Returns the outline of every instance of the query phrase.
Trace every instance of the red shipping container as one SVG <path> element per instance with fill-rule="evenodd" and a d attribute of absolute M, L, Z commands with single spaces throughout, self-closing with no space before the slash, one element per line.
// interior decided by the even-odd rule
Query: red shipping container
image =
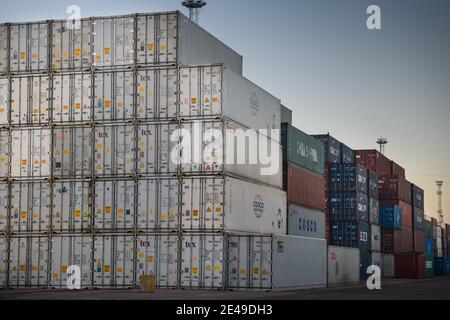
<path fill-rule="evenodd" d="M 413 227 L 412 220 L 412 206 L 409 204 L 403 201 L 399 200 L 384 200 L 380 203 L 383 204 L 394 205 L 399 206 L 402 210 L 402 223 L 403 227 L 411 228 Z"/>
<path fill-rule="evenodd" d="M 395 278 L 416 279 L 422 279 L 426 277 L 425 268 L 425 259 L 423 254 L 412 253 L 408 254 L 401 254 L 395 256 Z"/>
<path fill-rule="evenodd" d="M 381 230 L 381 251 L 384 253 L 400 254 L 402 251 L 402 245 L 401 243 L 402 239 L 401 230 L 393 229 L 387 229 L 387 228 Z"/>
<path fill-rule="evenodd" d="M 413 252 L 418 253 L 424 253 L 425 249 L 425 235 L 424 231 L 420 230 L 414 230 L 414 245 Z"/>
<path fill-rule="evenodd" d="M 389 159 L 385 156 L 376 150 L 356 150 L 355 152 L 356 162 L 361 165 L 365 166 L 369 170 L 376 172 L 379 175 L 391 175 L 391 163 Z"/>
<path fill-rule="evenodd" d="M 324 211 L 325 208 L 325 186 L 323 177 L 319 175 L 292 165 L 285 163 L 284 166 L 284 183 L 285 191 L 287 191 L 288 202 Z"/>
<path fill-rule="evenodd" d="M 379 178 L 379 189 L 380 195 L 379 193 L 380 200 L 401 200 L 410 204 L 411 204 L 412 198 L 411 187 L 411 183 L 407 181 L 404 177 L 397 175 L 380 175 Z"/>
<path fill-rule="evenodd" d="M 413 235 L 413 230 L 412 228 L 404 227 L 403 228 L 401 231 L 401 239 L 402 237 L 401 244 L 401 253 L 412 253 L 414 248 Z"/>
<path fill-rule="evenodd" d="M 399 175 L 405 178 L 405 173 L 406 175 L 405 169 L 393 161 L 391 161 L 391 173 L 389 174 L 395 175 Z"/>

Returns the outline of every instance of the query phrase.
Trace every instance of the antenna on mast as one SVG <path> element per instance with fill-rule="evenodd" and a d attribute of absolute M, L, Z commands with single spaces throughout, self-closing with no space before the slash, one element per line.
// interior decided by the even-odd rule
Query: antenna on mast
<path fill-rule="evenodd" d="M 442 207 L 442 189 L 443 181 L 436 181 L 436 182 L 438 189 L 437 193 L 438 197 L 438 211 L 437 209 L 438 217 L 438 225 L 442 227 L 443 227 L 444 223 L 444 219 Z"/>
<path fill-rule="evenodd" d="M 384 155 L 385 153 L 385 145 L 388 144 L 388 140 L 385 138 L 382 137 L 377 140 L 377 144 L 379 144 L 380 148 L 380 153 Z"/>
<path fill-rule="evenodd" d="M 187 8 L 188 8 L 189 12 L 189 16 L 190 20 L 198 24 L 199 22 L 199 14 L 202 8 L 207 5 L 206 1 L 202 0 L 186 0 L 182 2 L 182 5 Z"/>

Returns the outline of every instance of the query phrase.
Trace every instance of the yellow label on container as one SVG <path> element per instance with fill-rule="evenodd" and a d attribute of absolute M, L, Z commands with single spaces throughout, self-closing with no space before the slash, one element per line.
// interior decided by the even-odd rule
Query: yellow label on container
<path fill-rule="evenodd" d="M 145 93 L 145 87 L 140 87 L 139 89 L 139 93 Z"/>
<path fill-rule="evenodd" d="M 215 103 L 219 102 L 219 99 L 217 98 L 213 98 L 213 103 Z"/>
<path fill-rule="evenodd" d="M 220 271 L 221 269 L 221 267 L 220 266 L 216 266 L 214 269 L 216 270 L 214 271 Z"/>
<path fill-rule="evenodd" d="M 70 150 L 66 149 L 63 151 L 64 155 L 69 155 L 70 154 Z"/>
<path fill-rule="evenodd" d="M 111 212 L 111 207 L 106 207 L 105 210 L 106 214 L 110 214 Z"/>
<path fill-rule="evenodd" d="M 0 107 L 0 111 L 2 114 L 5 110 L 3 107 Z"/>
<path fill-rule="evenodd" d="M 26 219 L 27 215 L 27 212 L 21 212 L 21 217 L 22 219 Z"/>
<path fill-rule="evenodd" d="M 117 103 L 117 107 L 119 108 L 123 108 L 123 103 L 124 102 L 120 101 Z"/>
<path fill-rule="evenodd" d="M 20 265 L 19 267 L 19 271 L 24 272 L 26 270 L 26 266 L 24 265 Z"/>
<path fill-rule="evenodd" d="M 199 215 L 199 211 L 198 210 L 194 210 L 193 212 L 193 216 L 196 217 L 200 216 Z"/>
<path fill-rule="evenodd" d="M 149 263 L 153 263 L 154 259 L 154 257 L 153 256 L 149 256 L 148 255 L 147 260 Z"/>
<path fill-rule="evenodd" d="M 64 273 L 68 273 L 67 272 L 68 267 L 66 266 L 62 266 L 61 269 L 61 273 L 66 274 Z"/>
<path fill-rule="evenodd" d="M 76 103 L 76 109 L 81 109 L 81 104 L 80 103 Z"/>
<path fill-rule="evenodd" d="M 121 208 L 119 208 L 118 211 L 119 214 L 123 214 L 124 210 Z"/>
<path fill-rule="evenodd" d="M 66 58 L 70 57 L 69 56 L 69 55 L 68 51 L 64 51 L 63 53 L 63 57 Z"/>
<path fill-rule="evenodd" d="M 211 270 L 211 266 L 209 265 L 207 265 L 206 270 L 209 271 Z"/>
<path fill-rule="evenodd" d="M 39 218 L 39 214 L 37 213 L 36 213 L 33 215 L 34 219 L 38 219 Z"/>
<path fill-rule="evenodd" d="M 81 55 L 81 49 L 77 48 L 76 50 L 75 48 L 75 55 L 76 57 L 80 57 Z"/>
<path fill-rule="evenodd" d="M 193 268 L 192 271 L 193 274 L 197 274 L 198 272 L 198 268 Z"/>
<path fill-rule="evenodd" d="M 99 54 L 96 55 L 96 60 L 99 61 L 101 60 L 101 55 Z"/>
<path fill-rule="evenodd" d="M 240 275 L 245 275 L 246 274 L 246 270 L 244 269 L 240 269 Z"/>
<path fill-rule="evenodd" d="M 104 272 L 108 272 L 106 273 L 110 272 L 110 266 L 109 265 L 105 265 L 104 268 Z"/>
<path fill-rule="evenodd" d="M 103 145 L 101 144 L 97 144 L 97 149 L 102 149 L 103 147 Z"/>
<path fill-rule="evenodd" d="M 105 55 L 109 55 L 111 51 L 110 48 L 104 48 L 104 53 Z"/>
<path fill-rule="evenodd" d="M 220 208 L 216 208 L 216 213 L 221 213 L 222 212 L 222 208 L 218 207 Z"/>
<path fill-rule="evenodd" d="M 46 164 L 47 163 L 47 159 L 46 161 L 45 159 L 41 161 L 43 163 L 41 164 Z"/>
<path fill-rule="evenodd" d="M 75 210 L 75 217 L 80 218 L 81 216 L 81 211 L 77 210 L 76 212 Z"/>
<path fill-rule="evenodd" d="M 69 109 L 69 105 L 65 104 L 63 107 L 64 110 L 68 110 Z"/>
<path fill-rule="evenodd" d="M 258 268 L 253 268 L 253 274 L 258 275 L 260 273 L 260 269 Z"/>
<path fill-rule="evenodd" d="M 123 272 L 123 268 L 122 267 L 118 267 L 117 270 L 118 273 L 122 273 Z"/>
<path fill-rule="evenodd" d="M 23 160 L 21 161 L 23 166 L 27 165 L 27 160 Z"/>
<path fill-rule="evenodd" d="M 153 43 L 150 43 L 147 45 L 148 51 L 154 51 L 154 44 Z"/>
<path fill-rule="evenodd" d="M 34 265 L 32 265 L 31 270 L 34 272 L 38 271 L 38 266 Z"/>
<path fill-rule="evenodd" d="M 163 44 L 161 44 L 160 47 L 160 51 L 165 51 L 167 47 L 167 46 Z"/>
<path fill-rule="evenodd" d="M 105 108 L 110 108 L 111 104 L 109 100 L 105 100 L 104 104 L 105 106 Z"/>
<path fill-rule="evenodd" d="M 161 217 L 161 219 L 165 220 L 166 218 L 167 220 L 167 215 L 166 214 L 162 214 Z"/>
<path fill-rule="evenodd" d="M 139 258 L 144 258 L 145 254 L 141 252 L 139 254 Z"/>
<path fill-rule="evenodd" d="M 192 98 L 191 101 L 192 104 L 197 104 L 197 99 L 196 98 Z"/>
<path fill-rule="evenodd" d="M 20 52 L 19 56 L 20 58 L 20 60 L 25 60 L 26 58 L 26 53 L 24 52 Z"/>
<path fill-rule="evenodd" d="M 53 274 L 53 278 L 59 278 L 59 274 L 55 272 Z"/>

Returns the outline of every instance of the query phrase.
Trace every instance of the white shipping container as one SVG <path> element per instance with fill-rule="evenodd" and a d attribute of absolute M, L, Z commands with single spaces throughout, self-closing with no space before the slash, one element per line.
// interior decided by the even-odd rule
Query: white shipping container
<path fill-rule="evenodd" d="M 94 77 L 94 117 L 95 121 L 128 120 L 132 120 L 134 117 L 134 101 L 133 97 L 134 93 L 134 76 L 133 72 L 127 71 L 114 71 L 116 72 L 96 73 Z"/>
<path fill-rule="evenodd" d="M 380 267 L 380 270 L 382 267 L 382 257 L 380 252 L 372 252 L 371 255 L 371 264 Z"/>
<path fill-rule="evenodd" d="M 10 27 L 10 68 L 11 72 L 44 71 L 48 69 L 49 25 L 45 22 L 35 22 L 37 23 L 19 24 L 12 24 Z"/>
<path fill-rule="evenodd" d="M 134 245 L 134 239 L 132 236 L 118 235 L 110 236 L 98 236 L 94 237 L 94 254 L 93 287 L 131 287 L 135 284 L 134 275 L 134 254 L 135 250 Z"/>
<path fill-rule="evenodd" d="M 9 82 L 7 78 L 0 78 L 0 127 L 8 124 L 9 118 L 8 120 L 9 102 L 10 98 L 9 97 Z"/>
<path fill-rule="evenodd" d="M 204 116 L 224 116 L 235 121 L 248 128 L 258 129 L 280 129 L 281 109 L 281 104 L 280 100 L 276 98 L 240 75 L 228 69 L 221 66 L 203 66 L 199 67 L 182 67 L 180 70 L 180 115 L 184 118 Z"/>
<path fill-rule="evenodd" d="M 443 251 L 442 242 L 442 238 L 438 238 L 436 241 L 436 257 L 443 257 Z"/>
<path fill-rule="evenodd" d="M 287 221 L 288 227 L 288 235 L 324 239 L 325 237 L 325 216 L 324 212 L 319 210 L 305 207 L 293 204 L 288 204 L 288 217 Z"/>
<path fill-rule="evenodd" d="M 0 74 L 2 73 L 6 73 L 8 70 L 8 29 L 7 25 L 3 24 L 1 25 L 0 26 Z"/>
<path fill-rule="evenodd" d="M 371 227 L 371 238 L 370 249 L 372 252 L 380 252 L 381 250 L 381 230 L 380 226 L 372 224 Z"/>
<path fill-rule="evenodd" d="M 53 183 L 53 193 L 52 230 L 55 232 L 85 232 L 90 230 L 92 213 L 91 196 L 91 192 L 90 183 L 85 181 L 58 181 Z"/>
<path fill-rule="evenodd" d="M 94 227 L 99 230 L 132 229 L 135 225 L 135 182 L 132 180 L 113 180 L 111 181 L 96 181 L 94 188 Z"/>
<path fill-rule="evenodd" d="M 11 80 L 11 123 L 15 125 L 39 124 L 43 125 L 48 124 L 50 107 L 49 103 L 50 91 L 50 77 L 43 75 L 37 75 L 33 76 L 29 76 L 13 77 Z"/>
<path fill-rule="evenodd" d="M 117 17 L 93 18 L 92 22 L 93 26 L 93 66 L 97 68 L 102 68 L 124 66 L 132 65 L 134 61 L 134 28 L 135 20 L 133 16 L 122 16 Z"/>
<path fill-rule="evenodd" d="M 48 231 L 50 220 L 50 183 L 41 181 L 35 182 L 13 182 L 11 185 L 11 201 L 10 224 L 11 231 L 15 233 L 22 232 L 41 232 Z"/>
<path fill-rule="evenodd" d="M 46 177 L 50 175 L 50 157 L 51 133 L 49 129 L 23 129 L 21 130 L 13 130 L 11 133 L 12 148 L 11 163 L 11 176 L 14 178 L 41 177 Z"/>
<path fill-rule="evenodd" d="M 179 224 L 179 205 L 180 201 L 179 196 L 179 179 L 163 178 L 155 178 L 153 179 L 143 179 L 138 181 L 137 202 L 137 228 L 141 230 L 174 230 L 178 228 Z"/>
<path fill-rule="evenodd" d="M 9 147 L 10 145 L 9 141 L 10 135 L 9 131 L 5 130 L 0 130 L 0 177 L 7 177 L 9 170 Z"/>
<path fill-rule="evenodd" d="M 328 285 L 333 285 L 348 284 L 359 283 L 360 279 L 360 250 L 356 248 L 350 248 L 330 246 L 328 248 Z"/>
<path fill-rule="evenodd" d="M 392 254 L 388 254 L 382 253 L 381 256 L 381 265 L 382 277 L 389 278 L 393 278 L 395 275 L 395 256 Z"/>
<path fill-rule="evenodd" d="M 45 237 L 14 237 L 10 239 L 9 277 L 9 281 L 8 285 L 11 287 L 44 287 L 47 285 L 48 265 L 48 239 Z"/>
<path fill-rule="evenodd" d="M 95 154 L 95 174 L 98 176 L 109 176 L 131 174 L 135 173 L 135 127 L 131 125 L 118 125 L 114 126 L 99 126 L 95 128 L 94 136 Z"/>
<path fill-rule="evenodd" d="M 136 282 L 139 282 L 140 276 L 145 275 L 149 276 L 154 274 L 157 286 L 161 288 L 173 288 L 178 286 L 178 246 L 179 242 L 177 235 L 154 234 L 152 235 L 139 235 L 136 240 L 137 261 L 136 266 Z"/>
<path fill-rule="evenodd" d="M 6 183 L 0 183 L 0 233 L 6 232 L 7 231 L 8 223 L 8 210 L 9 206 L 8 202 L 9 196 L 9 191 L 8 184 Z"/>
<path fill-rule="evenodd" d="M 51 255 L 50 262 L 50 279 L 49 286 L 57 288 L 67 288 L 67 282 L 69 276 L 67 272 L 69 267 L 76 266 L 80 269 L 81 274 L 81 286 L 85 288 L 90 287 L 91 281 L 91 246 L 92 242 L 91 237 L 79 235 L 67 235 L 63 236 L 55 236 L 50 241 L 51 247 L 50 251 Z"/>
<path fill-rule="evenodd" d="M 0 237 L 0 288 L 4 288 L 7 284 L 7 277 L 8 269 L 7 271 L 8 255 L 8 239 L 5 237 Z"/>
<path fill-rule="evenodd" d="M 264 185 L 229 177 L 198 177 L 196 178 L 182 178 L 182 188 L 181 225 L 183 230 L 233 231 L 242 232 L 272 234 L 286 234 L 286 192 Z"/>
<path fill-rule="evenodd" d="M 52 171 L 54 176 L 59 178 L 68 177 L 86 177 L 91 175 L 92 171 L 92 140 L 93 130 L 89 127 L 66 127 L 62 128 L 53 128 L 53 152 Z"/>
<path fill-rule="evenodd" d="M 178 110 L 177 111 L 178 99 L 178 76 L 177 69 L 173 67 L 168 68 L 141 70 L 137 70 L 137 79 L 136 86 L 137 90 L 136 94 L 137 98 L 136 117 L 139 119 L 146 120 L 160 119 L 160 120 L 176 118 Z"/>
<path fill-rule="evenodd" d="M 91 75 L 83 73 L 77 73 L 73 74 L 55 75 L 53 79 L 53 99 L 52 118 L 54 123 L 80 123 L 90 121 L 92 117 L 91 112 Z"/>
<path fill-rule="evenodd" d="M 52 27 L 52 56 L 51 61 L 53 70 L 62 70 L 90 68 L 91 64 L 92 51 L 91 46 L 91 38 L 92 34 L 91 27 L 91 23 L 90 19 L 83 19 L 79 21 L 80 24 L 78 28 L 72 21 L 65 20 L 61 21 L 54 21 L 51 23 Z"/>

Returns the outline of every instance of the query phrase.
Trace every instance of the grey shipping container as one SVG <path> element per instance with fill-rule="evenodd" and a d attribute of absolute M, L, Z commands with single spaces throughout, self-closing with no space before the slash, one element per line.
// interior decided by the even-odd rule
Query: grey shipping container
<path fill-rule="evenodd" d="M 9 172 L 10 163 L 9 162 L 9 151 L 10 141 L 9 143 L 10 136 L 10 132 L 6 130 L 0 130 L 0 178 L 4 178 L 8 176 Z"/>
<path fill-rule="evenodd" d="M 8 29 L 7 25 L 3 24 L 0 24 L 0 75 L 6 73 L 8 70 L 9 59 L 8 54 L 9 54 L 8 43 Z"/>
<path fill-rule="evenodd" d="M 9 93 L 10 95 L 9 88 L 9 82 L 8 78 L 4 77 L 5 78 L 0 78 L 0 128 L 5 126 L 8 124 L 9 120 L 9 108 L 10 98 Z"/>
<path fill-rule="evenodd" d="M 7 238 L 3 236 L 0 236 L 0 289 L 5 288 L 7 284 L 8 268 L 7 270 L 8 262 L 8 250 L 9 242 Z"/>
<path fill-rule="evenodd" d="M 9 191 L 9 187 L 7 183 L 0 182 L 0 235 L 5 234 L 6 234 L 8 225 L 8 218 L 9 200 L 10 196 Z"/>

